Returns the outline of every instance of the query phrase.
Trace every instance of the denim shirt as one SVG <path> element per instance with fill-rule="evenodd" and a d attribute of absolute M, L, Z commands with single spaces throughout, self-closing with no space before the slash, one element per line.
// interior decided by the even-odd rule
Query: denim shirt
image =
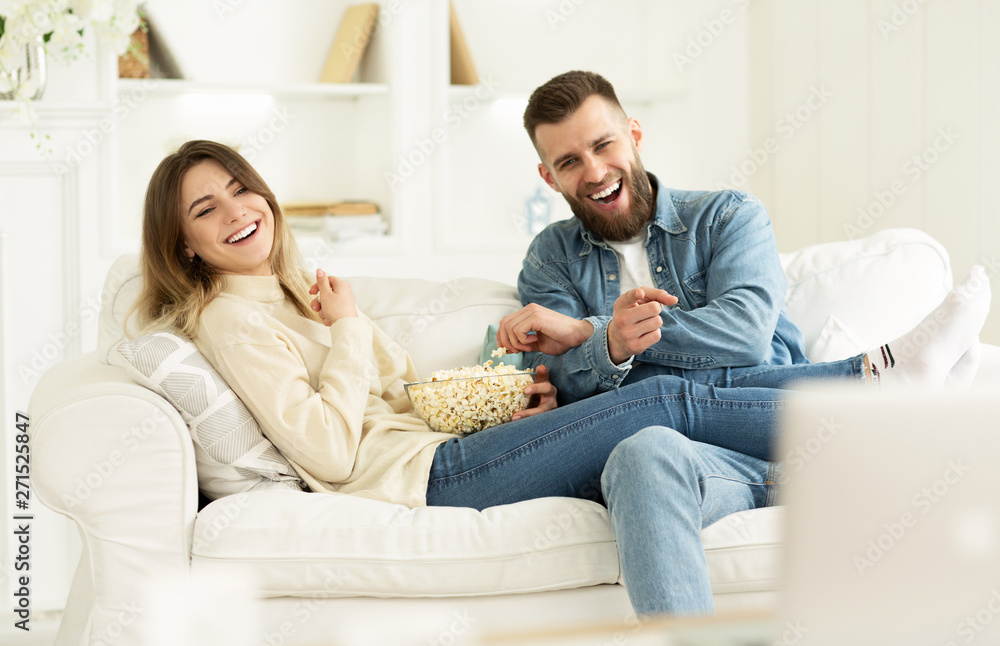
<path fill-rule="evenodd" d="M 679 298 L 679 303 L 662 311 L 661 339 L 640 354 L 620 365 L 613 364 L 608 351 L 607 334 L 615 300 L 620 296 L 620 270 L 616 254 L 600 237 L 585 229 L 576 217 L 551 224 L 532 241 L 517 282 L 522 304 L 534 303 L 592 324 L 595 332 L 582 345 L 557 356 L 526 352 L 526 365 L 548 365 L 561 402 L 571 402 L 618 386 L 630 371 L 634 361 L 676 368 L 694 369 L 806 363 L 802 333 L 788 318 L 783 305 L 787 287 L 770 221 L 763 204 L 745 192 L 727 190 L 714 192 L 678 191 L 660 187 L 655 176 L 648 174 L 656 195 L 655 213 L 647 227 L 646 249 L 655 286 Z"/>

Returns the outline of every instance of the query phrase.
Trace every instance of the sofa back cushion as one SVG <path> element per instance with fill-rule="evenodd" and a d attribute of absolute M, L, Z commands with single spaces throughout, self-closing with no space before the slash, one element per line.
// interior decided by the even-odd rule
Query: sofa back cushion
<path fill-rule="evenodd" d="M 925 233 L 915 229 L 889 229 L 855 240 L 820 244 L 782 255 L 781 259 L 788 283 L 786 306 L 790 319 L 803 331 L 808 355 L 812 360 L 842 358 L 865 351 L 897 337 L 915 325 L 936 306 L 952 286 L 952 275 L 948 255 L 942 245 Z M 822 335 L 832 330 L 843 332 L 838 344 L 838 357 L 817 357 L 815 351 Z"/>
<path fill-rule="evenodd" d="M 780 256 L 788 281 L 787 308 L 790 319 L 800 327 L 810 350 L 835 316 L 840 329 L 850 330 L 854 345 L 875 345 L 890 340 L 914 325 L 941 300 L 953 282 L 947 253 L 941 245 L 924 232 L 914 229 L 890 229 L 856 240 L 814 245 Z M 446 282 L 411 279 L 349 277 L 360 308 L 411 354 L 419 374 L 426 375 L 435 370 L 477 363 L 487 328 L 520 307 L 515 286 L 479 278 L 459 278 Z M 109 351 L 123 340 L 121 317 L 139 293 L 140 282 L 137 255 L 119 257 L 109 272 L 105 287 L 108 298 L 100 316 L 98 352 L 105 362 Z"/>
<path fill-rule="evenodd" d="M 478 361 L 487 327 L 520 307 L 516 287 L 490 280 L 475 278 L 459 278 L 446 282 L 411 279 L 349 277 L 359 308 L 409 352 L 420 375 L 425 376 L 436 370 L 474 364 Z M 125 339 L 122 324 L 126 311 L 139 296 L 141 281 L 137 255 L 130 254 L 119 257 L 110 269 L 105 284 L 105 305 L 101 311 L 99 326 L 98 353 L 102 362 L 108 363 L 109 354 Z M 130 325 L 130 330 L 134 335 L 135 327 Z"/>

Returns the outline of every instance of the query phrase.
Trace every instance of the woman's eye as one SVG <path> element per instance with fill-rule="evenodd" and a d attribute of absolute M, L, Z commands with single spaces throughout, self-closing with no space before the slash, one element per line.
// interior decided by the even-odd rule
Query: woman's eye
<path fill-rule="evenodd" d="M 236 191 L 235 195 L 240 195 L 248 191 L 247 190 L 245 187 L 241 187 Z"/>
<path fill-rule="evenodd" d="M 211 208 L 206 208 L 195 216 L 197 218 L 207 214 L 208 213 L 214 209 Z"/>

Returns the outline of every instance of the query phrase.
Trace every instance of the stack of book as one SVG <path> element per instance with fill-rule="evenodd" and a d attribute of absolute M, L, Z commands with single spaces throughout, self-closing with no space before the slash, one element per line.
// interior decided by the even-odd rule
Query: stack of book
<path fill-rule="evenodd" d="M 324 237 L 332 241 L 338 241 L 361 237 L 385 235 L 388 225 L 380 213 L 377 203 L 363 201 L 339 201 L 337 202 L 304 202 L 283 204 L 281 208 L 287 222 L 294 232 L 309 235 Z"/>

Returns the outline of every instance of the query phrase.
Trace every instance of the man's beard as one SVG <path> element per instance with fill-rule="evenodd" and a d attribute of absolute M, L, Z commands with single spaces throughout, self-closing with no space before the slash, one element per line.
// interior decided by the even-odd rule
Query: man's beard
<path fill-rule="evenodd" d="M 607 216 L 586 203 L 591 198 L 584 196 L 582 200 L 563 194 L 573 213 L 581 222 L 586 229 L 608 241 L 617 242 L 629 240 L 637 236 L 644 226 L 652 218 L 652 189 L 648 178 L 640 160 L 631 163 L 630 172 L 622 177 L 623 190 L 627 190 L 631 203 L 629 212 L 621 215 Z M 605 180 L 597 186 L 608 184 Z"/>

